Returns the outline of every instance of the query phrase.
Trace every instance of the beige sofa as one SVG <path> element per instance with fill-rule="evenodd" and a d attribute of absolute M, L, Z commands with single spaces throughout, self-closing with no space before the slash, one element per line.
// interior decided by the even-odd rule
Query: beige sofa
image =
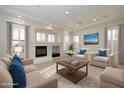
<path fill-rule="evenodd" d="M 124 88 L 124 69 L 109 67 L 108 67 L 101 73 L 100 80 L 100 87 L 103 88 Z"/>
<path fill-rule="evenodd" d="M 28 60 L 23 60 L 22 62 L 24 66 L 24 68 L 26 75 L 27 84 L 27 88 L 56 88 L 58 87 L 58 83 L 57 79 L 53 78 L 45 78 L 36 68 L 33 64 L 33 60 L 27 59 Z M 1 58 L 0 61 L 0 87 L 3 88 L 12 88 L 13 86 L 13 81 L 11 75 L 8 70 L 8 67 L 11 63 L 11 57 L 9 56 L 4 57 L 6 58 Z"/>

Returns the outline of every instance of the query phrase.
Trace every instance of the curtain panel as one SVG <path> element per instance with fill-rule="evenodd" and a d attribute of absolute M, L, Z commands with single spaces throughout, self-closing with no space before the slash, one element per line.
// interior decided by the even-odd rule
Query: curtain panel
<path fill-rule="evenodd" d="M 119 27 L 119 43 L 118 52 L 119 62 L 120 64 L 124 64 L 124 24 L 120 24 Z"/>
<path fill-rule="evenodd" d="M 7 22 L 7 54 L 10 54 L 11 56 L 12 50 L 11 52 L 12 45 L 11 47 L 12 43 L 12 22 Z"/>
<path fill-rule="evenodd" d="M 12 38 L 13 24 L 15 24 L 25 26 L 25 46 L 26 48 L 25 53 L 26 53 L 25 57 L 28 58 L 29 57 L 28 54 L 29 50 L 28 52 L 29 47 L 28 49 L 29 43 L 29 32 L 30 28 L 29 30 L 30 27 L 25 25 L 15 23 L 7 21 L 7 53 L 11 55 L 12 55 Z"/>

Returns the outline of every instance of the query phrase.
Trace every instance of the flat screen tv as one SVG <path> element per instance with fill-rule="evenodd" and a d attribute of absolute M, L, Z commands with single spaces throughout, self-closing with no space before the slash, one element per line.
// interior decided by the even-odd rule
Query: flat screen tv
<path fill-rule="evenodd" d="M 99 44 L 99 33 L 94 33 L 90 34 L 84 35 L 84 45 L 95 45 Z"/>

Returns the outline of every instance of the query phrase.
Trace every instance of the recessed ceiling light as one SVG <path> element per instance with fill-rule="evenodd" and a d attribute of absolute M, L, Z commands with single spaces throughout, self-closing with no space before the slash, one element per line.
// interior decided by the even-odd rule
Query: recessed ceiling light
<path fill-rule="evenodd" d="M 96 22 L 96 18 L 93 18 L 93 22 Z"/>
<path fill-rule="evenodd" d="M 21 18 L 21 16 L 18 16 L 18 18 Z"/>
<path fill-rule="evenodd" d="M 68 15 L 69 13 L 69 11 L 67 11 L 64 13 Z"/>

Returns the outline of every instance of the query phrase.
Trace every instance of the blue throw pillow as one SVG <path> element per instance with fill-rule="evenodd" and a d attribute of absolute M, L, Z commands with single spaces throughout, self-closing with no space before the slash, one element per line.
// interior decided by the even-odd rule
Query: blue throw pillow
<path fill-rule="evenodd" d="M 19 60 L 18 59 L 17 60 L 15 56 L 12 61 L 12 63 L 9 68 L 9 70 L 13 79 L 13 85 L 14 83 L 13 87 L 16 88 L 25 88 L 26 86 L 26 77 L 25 72 L 23 66 Z"/>
<path fill-rule="evenodd" d="M 86 51 L 86 49 L 82 48 L 80 48 L 80 54 L 84 55 Z"/>
<path fill-rule="evenodd" d="M 15 56 L 12 58 L 18 60 L 22 65 L 22 62 L 20 58 L 16 55 L 13 55 Z"/>
<path fill-rule="evenodd" d="M 102 56 L 106 57 L 107 55 L 107 51 L 105 50 L 99 50 L 98 56 Z"/>

